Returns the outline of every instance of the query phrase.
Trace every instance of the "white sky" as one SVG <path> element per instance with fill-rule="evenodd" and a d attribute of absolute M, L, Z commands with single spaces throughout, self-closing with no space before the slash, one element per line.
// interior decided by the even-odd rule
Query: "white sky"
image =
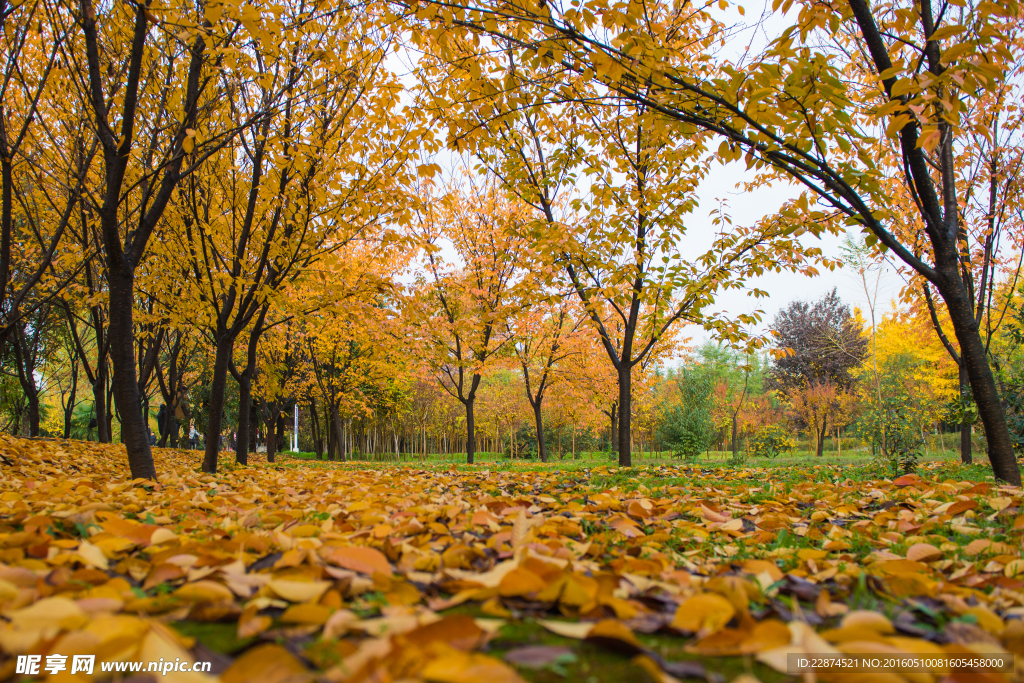
<path fill-rule="evenodd" d="M 812 301 L 818 299 L 835 287 L 843 301 L 852 307 L 861 307 L 867 317 L 867 299 L 860 276 L 854 268 L 846 267 L 833 271 L 819 268 L 820 274 L 815 278 L 793 273 L 771 273 L 750 281 L 748 285 L 771 293 L 769 297 L 756 299 L 739 290 L 719 293 L 716 308 L 734 315 L 763 310 L 762 323 L 755 331 L 764 332 L 776 313 L 794 300 Z M 795 185 L 780 183 L 751 192 L 742 192 L 735 187 L 737 182 L 745 177 L 743 164 L 737 162 L 729 166 L 715 168 L 699 189 L 700 206 L 693 215 L 694 233 L 698 232 L 703 220 L 708 233 L 713 233 L 710 214 L 723 199 L 728 205 L 727 211 L 735 225 L 752 225 L 763 218 L 776 212 L 784 202 L 798 195 L 799 190 Z M 898 294 L 903 281 L 891 266 L 883 266 L 878 287 L 877 312 L 887 312 L 892 309 L 890 303 Z M 806 232 L 799 240 L 807 246 L 819 246 L 827 258 L 841 258 L 842 236 L 825 235 L 820 239 Z M 710 339 L 710 335 L 698 326 L 683 328 L 683 336 L 692 336 L 694 344 Z M 874 289 L 874 275 L 869 273 L 869 285 Z"/>

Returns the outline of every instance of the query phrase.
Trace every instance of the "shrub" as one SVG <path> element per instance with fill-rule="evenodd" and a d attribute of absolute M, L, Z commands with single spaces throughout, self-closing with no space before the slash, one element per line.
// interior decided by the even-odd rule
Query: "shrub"
<path fill-rule="evenodd" d="M 928 413 L 927 399 L 915 384 L 914 375 L 920 364 L 918 360 L 908 355 L 902 354 L 888 358 L 881 372 L 880 400 L 870 395 L 871 402 L 858 427 L 863 437 L 879 446 L 879 464 L 893 477 L 911 473 L 916 469 L 923 441 L 921 434 L 922 416 Z"/>
<path fill-rule="evenodd" d="M 795 443 L 783 428 L 776 425 L 769 425 L 761 429 L 756 433 L 751 441 L 751 451 L 753 455 L 774 458 L 781 454 L 790 452 L 795 449 Z"/>
<path fill-rule="evenodd" d="M 660 427 L 663 441 L 672 449 L 677 457 L 692 459 L 709 448 L 715 433 L 712 415 L 712 404 L 711 397 L 713 386 L 710 375 L 698 369 L 684 369 L 679 377 L 678 384 L 682 400 L 666 412 Z"/>

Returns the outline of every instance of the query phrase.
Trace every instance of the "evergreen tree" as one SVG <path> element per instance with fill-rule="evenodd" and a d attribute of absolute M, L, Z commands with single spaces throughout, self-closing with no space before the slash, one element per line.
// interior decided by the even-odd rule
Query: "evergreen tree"
<path fill-rule="evenodd" d="M 707 450 L 713 439 L 715 432 L 712 410 L 712 396 L 713 384 L 711 375 L 701 368 L 685 368 L 679 373 L 677 381 L 682 400 L 667 412 L 661 426 L 663 440 L 678 456 L 690 459 L 696 458 L 699 453 Z"/>

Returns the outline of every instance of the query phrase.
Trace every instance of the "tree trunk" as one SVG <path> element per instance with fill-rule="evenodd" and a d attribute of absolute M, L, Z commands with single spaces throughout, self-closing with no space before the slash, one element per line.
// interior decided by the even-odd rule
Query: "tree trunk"
<path fill-rule="evenodd" d="M 475 433 L 474 405 L 475 401 L 475 396 L 463 401 L 466 411 L 466 424 L 467 428 L 466 435 L 466 459 L 467 464 L 474 464 L 474 459 L 476 446 Z"/>
<path fill-rule="evenodd" d="M 610 441 L 609 450 L 617 448 L 618 442 L 618 421 L 619 417 L 618 406 L 618 402 L 614 402 L 611 407 L 610 414 Z"/>
<path fill-rule="evenodd" d="M 278 450 L 284 453 L 285 447 L 285 424 L 284 415 L 283 411 L 278 413 L 276 424 L 276 441 L 278 445 Z M 290 450 L 289 446 L 288 450 Z"/>
<path fill-rule="evenodd" d="M 824 440 L 827 435 L 827 414 L 822 416 L 822 420 L 821 427 L 817 434 L 816 457 L 823 457 Z"/>
<path fill-rule="evenodd" d="M 311 394 L 310 399 L 310 422 L 313 439 L 313 447 L 318 460 L 323 459 L 324 453 L 323 435 L 320 429 L 318 412 L 316 405 L 315 399 Z"/>
<path fill-rule="evenodd" d="M 535 423 L 535 427 L 538 445 L 538 452 L 541 463 L 548 463 L 548 456 L 546 448 L 544 431 L 542 413 L 542 399 L 539 397 L 533 404 Z"/>
<path fill-rule="evenodd" d="M 97 431 L 97 442 L 102 443 L 111 443 L 111 438 L 107 421 L 108 407 L 106 401 L 107 381 L 108 377 L 106 359 L 102 359 L 97 363 L 96 380 L 93 386 L 93 395 L 94 399 L 93 410 Z"/>
<path fill-rule="evenodd" d="M 267 405 L 265 401 L 264 406 L 265 413 L 264 416 L 264 423 L 266 431 L 266 455 L 268 463 L 275 463 L 275 454 L 277 450 L 277 435 L 276 431 L 277 411 L 276 406 Z"/>
<path fill-rule="evenodd" d="M 1013 450 L 1013 444 L 1009 433 L 1004 410 L 987 357 L 986 350 L 980 335 L 978 326 L 961 284 L 957 292 L 942 291 L 961 350 L 961 364 L 966 366 L 972 392 L 986 435 L 989 459 L 996 478 L 1015 486 L 1021 486 L 1021 478 Z"/>
<path fill-rule="evenodd" d="M 216 473 L 217 469 L 223 416 L 223 408 L 228 369 L 228 365 L 233 351 L 233 339 L 228 335 L 222 332 L 217 341 L 216 346 L 210 397 L 208 409 L 204 459 L 202 465 L 202 470 L 207 473 Z"/>
<path fill-rule="evenodd" d="M 78 379 L 78 371 L 79 367 L 76 360 L 72 360 L 71 371 L 71 384 L 69 390 L 69 396 L 64 408 L 64 420 L 63 439 L 69 439 L 72 425 L 73 413 L 76 403 Z"/>
<path fill-rule="evenodd" d="M 172 413 L 168 418 L 169 441 L 171 449 L 176 449 L 180 447 L 179 439 L 181 430 L 181 426 L 177 418 Z"/>
<path fill-rule="evenodd" d="M 113 392 L 121 422 L 121 441 L 125 444 L 132 478 L 156 479 L 156 472 L 142 411 L 142 403 L 136 376 L 133 335 L 133 295 L 134 275 L 124 263 L 108 260 L 107 276 L 109 291 L 109 331 L 110 354 L 113 365 Z M 98 424 L 102 423 L 97 414 Z"/>
<path fill-rule="evenodd" d="M 264 306 L 256 320 L 249 336 L 246 351 L 246 365 L 242 372 L 236 376 L 239 386 L 238 442 L 236 449 L 236 461 L 241 465 L 247 465 L 248 451 L 256 448 L 256 431 L 258 419 L 255 406 L 252 400 L 252 382 L 256 368 L 258 344 L 268 306 Z"/>
<path fill-rule="evenodd" d="M 113 421 L 116 414 L 120 424 L 120 417 L 118 407 L 115 400 L 113 382 L 108 384 L 106 391 L 106 399 L 105 404 L 107 407 L 107 411 L 105 415 L 106 427 L 106 431 L 110 443 L 113 443 Z M 123 435 L 120 443 L 124 443 Z M 146 440 L 148 444 L 148 435 L 146 435 Z M 141 412 L 141 403 L 140 405 L 140 414 Z"/>
<path fill-rule="evenodd" d="M 631 368 L 628 363 L 622 362 L 618 372 L 619 393 L 618 404 L 618 463 L 620 467 L 631 467 Z"/>
<path fill-rule="evenodd" d="M 731 445 L 732 459 L 737 461 L 738 445 L 737 437 L 738 417 L 735 413 L 732 417 L 732 432 L 731 437 L 732 441 Z"/>
<path fill-rule="evenodd" d="M 972 459 L 971 424 L 968 419 L 965 411 L 961 424 L 961 459 L 963 464 L 972 464 Z M 966 408 L 966 399 L 969 392 L 969 380 L 965 363 L 961 360 L 959 367 L 959 376 L 961 403 Z"/>
<path fill-rule="evenodd" d="M 325 456 L 328 461 L 335 461 L 338 448 L 338 443 L 340 436 L 337 432 L 333 417 L 332 408 L 329 401 L 325 407 L 324 426 Z"/>
<path fill-rule="evenodd" d="M 335 414 L 335 408 L 328 402 L 327 411 L 325 418 L 328 442 L 327 449 L 327 459 L 331 461 L 343 460 L 344 453 L 342 440 L 343 435 L 340 418 L 336 419 Z"/>
<path fill-rule="evenodd" d="M 36 437 L 40 436 L 39 427 L 39 418 L 40 412 L 39 408 L 40 404 L 38 391 L 27 392 L 26 398 L 27 400 L 27 413 L 29 428 L 29 436 Z"/>
<path fill-rule="evenodd" d="M 18 376 L 27 404 L 27 412 L 29 437 L 39 437 L 39 392 L 35 372 L 35 361 L 38 357 L 39 331 L 34 329 L 30 339 L 26 339 L 27 324 L 23 321 L 14 326 L 13 337 Z M 43 321 L 37 319 L 36 324 L 41 326 Z M 18 311 L 14 310 L 13 317 L 18 317 Z"/>
<path fill-rule="evenodd" d="M 244 466 L 248 465 L 248 453 L 251 446 L 256 446 L 250 440 L 250 428 L 252 412 L 251 408 L 252 400 L 251 395 L 252 379 L 250 374 L 241 373 L 238 380 L 239 394 L 238 423 L 237 427 L 236 460 L 237 464 Z"/>

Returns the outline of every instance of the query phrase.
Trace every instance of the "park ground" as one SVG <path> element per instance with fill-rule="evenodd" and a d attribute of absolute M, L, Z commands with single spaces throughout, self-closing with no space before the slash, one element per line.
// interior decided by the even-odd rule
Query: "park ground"
<path fill-rule="evenodd" d="M 547 464 L 486 458 L 474 467 L 438 459 L 409 463 L 333 463 L 283 455 L 273 465 L 256 456 L 249 467 L 234 467 L 225 452 L 218 475 L 200 473 L 201 452 L 155 450 L 159 481 L 129 480 L 123 446 L 0 437 L 0 678 L 14 680 L 18 654 L 96 654 L 99 660 L 212 660 L 214 675 L 171 673 L 159 680 L 289 683 L 304 681 L 581 682 L 763 681 L 802 680 L 787 673 L 787 655 L 806 653 L 1016 654 L 1016 671 L 989 673 L 971 670 L 876 673 L 818 673 L 822 681 L 1024 681 L 1024 492 L 995 483 L 985 463 L 968 466 L 941 452 L 922 459 L 916 474 L 889 479 L 870 456 L 854 453 L 817 460 L 799 456 L 734 464 L 715 456 L 690 464 L 659 456 L 622 470 L 598 454 Z M 53 680 L 90 680 L 60 672 Z"/>

